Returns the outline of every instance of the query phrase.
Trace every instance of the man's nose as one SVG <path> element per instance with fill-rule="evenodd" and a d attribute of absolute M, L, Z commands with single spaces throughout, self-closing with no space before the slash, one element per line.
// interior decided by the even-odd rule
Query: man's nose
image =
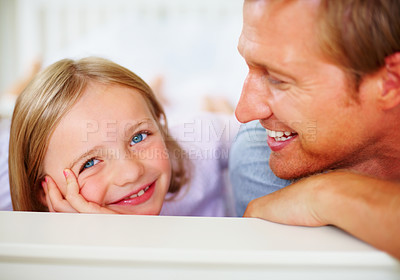
<path fill-rule="evenodd" d="M 271 108 L 268 103 L 269 89 L 267 84 L 262 76 L 257 75 L 249 73 L 247 76 L 243 86 L 241 96 L 235 111 L 236 118 L 243 123 L 249 122 L 255 120 L 268 119 L 272 114 Z"/>
<path fill-rule="evenodd" d="M 112 169 L 112 180 L 114 185 L 123 187 L 128 184 L 137 182 L 145 173 L 145 168 L 143 162 L 137 157 L 127 155 L 127 157 L 113 160 Z"/>

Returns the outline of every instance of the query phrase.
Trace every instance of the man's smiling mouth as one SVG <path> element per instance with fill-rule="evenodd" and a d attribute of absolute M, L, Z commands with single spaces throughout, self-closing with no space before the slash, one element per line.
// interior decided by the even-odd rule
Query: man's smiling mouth
<path fill-rule="evenodd" d="M 292 138 L 297 135 L 299 135 L 295 132 L 287 131 L 275 131 L 267 129 L 266 129 L 268 136 L 275 139 L 275 141 L 280 142 L 288 140 Z"/>

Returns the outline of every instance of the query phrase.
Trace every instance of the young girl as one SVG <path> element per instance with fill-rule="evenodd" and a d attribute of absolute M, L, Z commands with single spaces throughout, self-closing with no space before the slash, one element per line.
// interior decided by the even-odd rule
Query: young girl
<path fill-rule="evenodd" d="M 226 128 L 212 118 L 186 123 L 177 130 L 168 131 L 167 120 L 162 107 L 147 84 L 132 72 L 108 60 L 97 58 L 86 58 L 76 61 L 67 59 L 54 63 L 37 76 L 18 98 L 12 120 L 10 138 L 9 167 L 11 194 L 14 210 L 101 213 L 223 216 L 232 214 L 229 189 L 225 187 L 223 172 L 227 163 L 229 140 Z"/>

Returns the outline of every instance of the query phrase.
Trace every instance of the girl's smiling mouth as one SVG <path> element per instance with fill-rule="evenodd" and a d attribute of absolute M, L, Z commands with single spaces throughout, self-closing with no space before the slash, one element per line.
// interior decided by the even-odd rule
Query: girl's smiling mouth
<path fill-rule="evenodd" d="M 143 187 L 140 190 L 114 202 L 109 204 L 110 205 L 127 205 L 131 206 L 140 204 L 150 199 L 154 192 L 155 188 L 156 181 L 153 182 Z"/>

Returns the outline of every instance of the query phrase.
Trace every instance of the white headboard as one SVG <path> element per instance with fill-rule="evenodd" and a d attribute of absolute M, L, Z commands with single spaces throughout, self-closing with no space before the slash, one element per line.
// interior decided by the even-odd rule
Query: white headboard
<path fill-rule="evenodd" d="M 156 74 L 166 74 L 169 84 L 167 91 L 179 95 L 179 100 L 201 94 L 196 92 L 218 93 L 228 96 L 234 102 L 238 99 L 245 74 L 246 68 L 236 49 L 237 42 L 241 29 L 243 0 L 16 0 L 17 72 L 22 73 L 36 57 L 42 57 L 46 65 L 61 58 L 94 55 L 105 56 L 129 68 L 148 80 L 152 71 Z M 191 96 L 186 96 L 190 92 Z"/>
<path fill-rule="evenodd" d="M 231 19 L 240 20 L 242 0 L 63 0 L 17 0 L 17 30 L 19 46 L 19 61 L 21 65 L 27 64 L 38 55 L 65 47 L 72 42 L 84 36 L 94 29 L 98 28 L 123 17 L 130 17 L 144 21 L 150 21 L 163 23 L 167 21 L 179 19 L 184 24 L 186 19 L 212 20 L 217 24 Z"/>

